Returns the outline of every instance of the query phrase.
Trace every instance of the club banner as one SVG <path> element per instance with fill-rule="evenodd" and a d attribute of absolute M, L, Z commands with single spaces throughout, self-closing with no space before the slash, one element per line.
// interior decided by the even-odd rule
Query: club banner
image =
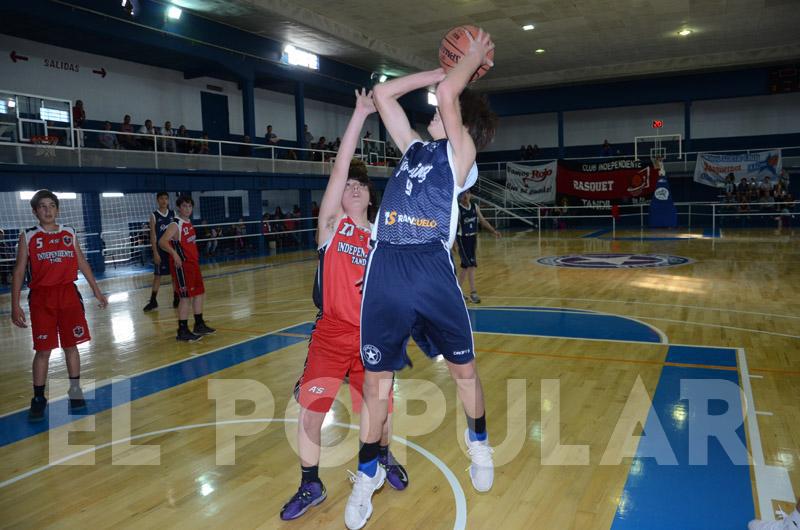
<path fill-rule="evenodd" d="M 694 176 L 694 181 L 699 183 L 718 188 L 724 188 L 727 175 L 733 172 L 735 181 L 738 184 L 742 178 L 755 178 L 758 183 L 762 182 L 764 177 L 768 176 L 772 184 L 776 184 L 782 169 L 782 161 L 781 150 L 770 150 L 757 152 L 733 154 L 718 154 L 700 153 L 697 157 Z"/>
<path fill-rule="evenodd" d="M 591 206 L 597 203 L 609 204 L 613 200 L 619 201 L 637 197 L 649 197 L 654 191 L 657 178 L 657 173 L 653 167 L 641 160 L 637 160 L 630 158 L 587 162 L 562 160 L 558 162 L 557 191 L 559 195 L 566 195 L 580 198 L 585 205 Z"/>
<path fill-rule="evenodd" d="M 531 166 L 508 163 L 506 167 L 506 196 L 508 200 L 517 202 L 543 204 L 551 204 L 555 202 L 556 190 L 556 177 L 557 163 L 553 162 Z"/>

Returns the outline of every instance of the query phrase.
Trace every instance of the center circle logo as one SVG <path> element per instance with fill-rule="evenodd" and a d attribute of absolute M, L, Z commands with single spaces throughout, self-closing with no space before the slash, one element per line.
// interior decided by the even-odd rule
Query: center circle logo
<path fill-rule="evenodd" d="M 381 360 L 381 352 L 377 347 L 367 344 L 362 347 L 362 357 L 363 361 L 373 366 L 378 364 Z"/>
<path fill-rule="evenodd" d="M 694 262 L 689 258 L 663 254 L 637 254 L 607 253 L 591 253 L 557 256 L 550 256 L 537 259 L 537 263 L 543 265 L 570 268 L 599 269 L 617 269 L 670 267 L 683 265 Z"/>

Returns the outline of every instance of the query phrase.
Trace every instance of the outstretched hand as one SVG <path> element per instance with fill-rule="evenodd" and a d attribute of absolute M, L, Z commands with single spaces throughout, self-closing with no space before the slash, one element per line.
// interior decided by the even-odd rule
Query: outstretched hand
<path fill-rule="evenodd" d="M 359 110 L 369 114 L 376 112 L 376 108 L 372 96 L 373 95 L 372 91 L 367 92 L 366 89 L 362 88 L 355 91 L 356 101 L 356 110 Z"/>
<path fill-rule="evenodd" d="M 479 28 L 477 36 L 473 37 L 469 31 L 465 31 L 466 36 L 469 41 L 469 48 L 467 51 L 467 55 L 478 55 L 481 59 L 480 65 L 487 65 L 492 68 L 494 65 L 493 61 L 489 58 L 488 54 L 495 48 L 495 44 L 492 42 L 490 34 L 483 31 L 483 29 Z"/>

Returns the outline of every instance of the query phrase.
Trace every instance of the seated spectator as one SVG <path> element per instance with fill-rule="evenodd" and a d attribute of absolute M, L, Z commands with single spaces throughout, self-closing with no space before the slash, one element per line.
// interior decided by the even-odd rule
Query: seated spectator
<path fill-rule="evenodd" d="M 339 149 L 341 144 L 341 138 L 339 137 L 337 137 L 332 146 L 332 150 L 338 152 Z"/>
<path fill-rule="evenodd" d="M 136 136 L 133 136 L 134 128 L 131 122 L 131 116 L 126 114 L 123 119 L 123 122 L 120 127 L 120 132 L 129 134 L 120 135 L 119 142 L 120 145 L 123 149 L 134 150 L 138 149 L 138 144 Z"/>
<path fill-rule="evenodd" d="M 533 160 L 536 159 L 539 155 L 539 148 L 537 144 L 534 144 L 531 149 L 531 158 L 529 159 Z M 530 144 L 528 147 L 531 148 Z"/>
<path fill-rule="evenodd" d="M 310 133 L 307 123 L 304 126 L 303 140 L 304 142 L 303 147 L 309 148 L 311 145 L 313 141 L 314 137 L 312 133 Z"/>
<path fill-rule="evenodd" d="M 176 134 L 176 152 L 181 153 L 190 153 L 192 141 L 188 139 L 188 133 L 186 127 L 183 125 L 181 125 L 178 130 Z"/>
<path fill-rule="evenodd" d="M 138 141 L 139 148 L 143 150 L 153 150 L 154 146 L 154 140 L 153 135 L 155 135 L 156 131 L 150 119 L 146 119 L 144 125 L 139 128 L 138 133 L 144 136 L 139 136 Z"/>
<path fill-rule="evenodd" d="M 296 151 L 290 149 L 287 153 L 287 159 L 295 161 L 298 160 L 298 156 Z"/>
<path fill-rule="evenodd" d="M 239 145 L 239 150 L 238 155 L 241 157 L 252 157 L 252 145 Z M 244 135 L 243 140 L 243 144 L 251 144 L 251 139 L 249 135 Z"/>
<path fill-rule="evenodd" d="M 104 132 L 99 135 L 98 138 L 99 143 L 106 149 L 119 149 L 120 145 L 116 134 L 109 132 L 112 130 L 112 126 L 110 122 L 106 121 L 104 125 Z"/>
<path fill-rule="evenodd" d="M 177 151 L 176 143 L 173 137 L 175 136 L 175 131 L 172 129 L 170 121 L 166 121 L 162 130 L 161 131 L 161 135 L 170 138 L 162 138 L 161 145 L 163 151 L 168 152 L 173 152 L 173 153 Z"/>
<path fill-rule="evenodd" d="M 323 152 L 326 148 L 326 138 L 323 136 L 321 136 L 316 144 L 312 144 L 312 148 L 319 150 L 320 151 L 315 151 L 313 156 L 313 160 L 318 161 L 322 161 L 324 157 L 324 153 Z"/>
<path fill-rule="evenodd" d="M 191 152 L 195 154 L 209 154 L 208 138 L 208 134 L 204 132 L 201 140 L 192 141 L 191 146 Z"/>
<path fill-rule="evenodd" d="M 525 145 L 521 145 L 518 156 L 519 161 L 520 160 L 527 160 L 527 153 Z"/>
<path fill-rule="evenodd" d="M 602 156 L 612 156 L 613 154 L 613 149 L 611 145 L 608 141 L 609 140 L 605 139 L 601 149 Z"/>

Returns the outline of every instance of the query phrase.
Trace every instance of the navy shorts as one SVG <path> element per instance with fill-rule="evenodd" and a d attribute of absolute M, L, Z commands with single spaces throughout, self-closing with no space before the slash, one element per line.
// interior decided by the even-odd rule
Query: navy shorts
<path fill-rule="evenodd" d="M 156 265 L 154 261 L 154 271 L 155 275 L 162 276 L 168 276 L 171 274 L 170 267 L 170 255 L 159 248 L 158 252 L 161 259 L 160 265 Z"/>
<path fill-rule="evenodd" d="M 414 340 L 430 358 L 441 354 L 447 361 L 457 364 L 466 364 L 474 359 L 474 349 L 471 326 L 466 306 L 455 273 L 451 254 L 442 242 L 417 245 L 393 245 L 380 242 L 370 253 L 364 284 L 361 317 L 361 355 L 366 371 L 389 371 L 400 370 L 410 363 L 406 350 L 408 339 L 413 336 Z"/>
<path fill-rule="evenodd" d="M 460 236 L 456 237 L 456 247 L 457 247 L 461 262 L 461 268 L 477 267 L 476 249 L 477 245 L 477 237 L 475 234 L 470 236 Z"/>

